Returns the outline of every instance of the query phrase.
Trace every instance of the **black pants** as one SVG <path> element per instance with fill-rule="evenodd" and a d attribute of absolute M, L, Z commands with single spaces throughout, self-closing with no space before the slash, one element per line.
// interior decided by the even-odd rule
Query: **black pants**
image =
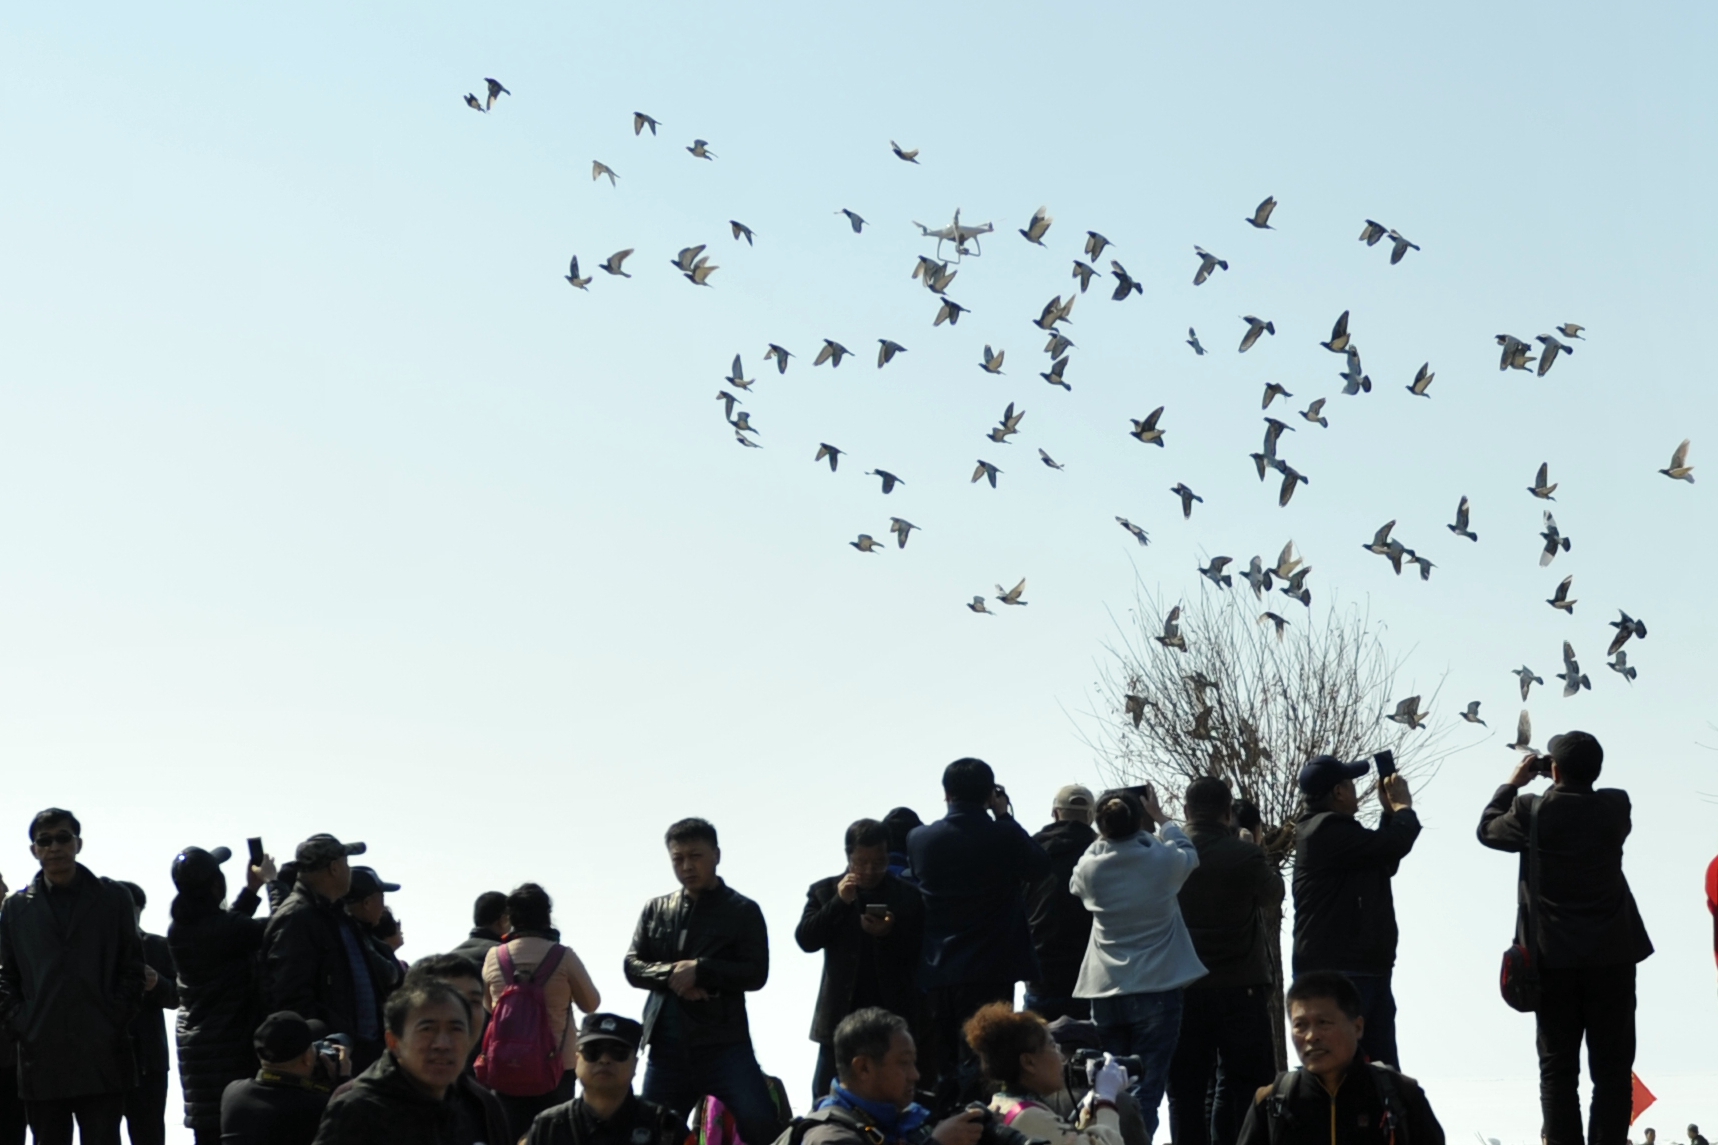
<path fill-rule="evenodd" d="M 119 1092 L 52 1100 L 26 1101 L 26 1110 L 35 1145 L 72 1145 L 74 1118 L 80 1145 L 121 1145 L 120 1128 L 127 1093 Z"/>
<path fill-rule="evenodd" d="M 1578 1089 L 1581 1043 L 1585 1038 L 1592 1095 L 1586 1145 L 1625 1145 L 1632 1111 L 1632 1069 L 1635 1053 L 1636 966 L 1632 965 L 1542 969 L 1543 993 L 1536 1019 L 1544 1145 L 1583 1145 Z"/>
<path fill-rule="evenodd" d="M 929 995 L 934 1052 L 931 1059 L 937 1068 L 936 1093 L 940 1110 L 985 1099 L 984 1080 L 975 1054 L 963 1038 L 962 1025 L 983 1005 L 998 1001 L 1013 1002 L 1014 982 L 962 983 L 933 990 Z"/>
<path fill-rule="evenodd" d="M 127 1093 L 124 1106 L 124 1120 L 131 1145 L 165 1145 L 165 1114 L 168 1085 L 168 1074 L 141 1074 L 138 1086 Z"/>
<path fill-rule="evenodd" d="M 15 1063 L 0 1066 L 0 1145 L 24 1145 L 27 1122 L 25 1106 L 18 1094 L 17 1081 L 17 1069 Z"/>
<path fill-rule="evenodd" d="M 1270 985 L 1247 987 L 1190 988 L 1185 990 L 1180 1035 L 1169 1072 L 1168 1091 L 1171 1138 L 1178 1145 L 1233 1145 L 1258 1088 L 1273 1083 L 1276 1073 L 1267 999 Z"/>

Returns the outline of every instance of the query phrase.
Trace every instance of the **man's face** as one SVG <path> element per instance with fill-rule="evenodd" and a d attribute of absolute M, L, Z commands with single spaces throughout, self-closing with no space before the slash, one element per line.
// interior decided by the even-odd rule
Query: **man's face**
<path fill-rule="evenodd" d="M 1359 807 L 1358 795 L 1354 782 L 1348 779 L 1343 779 L 1332 791 L 1332 806 L 1337 812 L 1350 815 L 1357 814 Z"/>
<path fill-rule="evenodd" d="M 700 892 L 713 888 L 716 884 L 716 869 L 720 860 L 719 849 L 702 840 L 687 841 L 670 844 L 669 854 L 674 874 L 684 889 L 694 892 Z"/>
<path fill-rule="evenodd" d="M 31 853 L 40 863 L 44 875 L 51 881 L 67 877 L 72 874 L 82 847 L 82 839 L 73 833 L 70 822 L 63 820 L 56 820 L 38 826 L 31 847 Z"/>
<path fill-rule="evenodd" d="M 916 1048 L 911 1035 L 898 1031 L 893 1036 L 888 1052 L 881 1059 L 875 1060 L 860 1056 L 851 1063 L 852 1083 L 849 1087 L 856 1095 L 866 1100 L 890 1103 L 898 1109 L 905 1109 L 914 1101 L 916 1084 L 920 1076 L 916 1066 Z"/>
<path fill-rule="evenodd" d="M 385 1035 L 387 1045 L 402 1069 L 424 1086 L 441 1091 L 455 1082 L 464 1068 L 471 1044 L 471 1029 L 464 1007 L 450 1000 L 432 1002 L 419 1006 L 408 1014 L 403 1034 L 396 1035 L 390 1030 Z"/>
<path fill-rule="evenodd" d="M 580 1045 L 574 1071 L 580 1083 L 588 1090 L 596 1094 L 613 1095 L 629 1091 L 633 1082 L 637 1065 L 636 1052 L 624 1042 L 611 1039 L 600 1039 Z"/>
<path fill-rule="evenodd" d="M 874 888 L 882 882 L 889 870 L 889 858 L 886 843 L 877 845 L 856 847 L 848 857 L 848 871 L 856 877 L 860 886 L 865 889 Z"/>
<path fill-rule="evenodd" d="M 1290 1009 L 1292 1037 L 1296 1052 L 1306 1070 L 1322 1077 L 1341 1075 L 1354 1060 L 1363 1030 L 1363 1019 L 1350 1018 L 1340 1009 L 1335 1000 L 1326 997 L 1294 1000 Z"/>
<path fill-rule="evenodd" d="M 347 904 L 347 911 L 351 917 L 366 927 L 373 927 L 380 921 L 385 907 L 385 894 L 379 891 L 362 899 Z"/>

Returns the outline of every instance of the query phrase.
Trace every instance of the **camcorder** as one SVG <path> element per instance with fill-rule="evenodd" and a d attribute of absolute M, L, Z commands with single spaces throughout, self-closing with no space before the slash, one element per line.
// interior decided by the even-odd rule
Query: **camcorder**
<path fill-rule="evenodd" d="M 343 1033 L 334 1033 L 311 1044 L 316 1056 L 316 1073 L 319 1078 L 333 1085 L 338 1085 L 350 1076 L 351 1038 Z"/>
<path fill-rule="evenodd" d="M 1082 1088 L 1088 1087 L 1087 1077 L 1091 1066 L 1102 1064 L 1105 1056 L 1103 1051 L 1090 1048 L 1081 1048 L 1074 1052 L 1068 1063 L 1068 1070 L 1076 1071 Z M 1114 1061 L 1125 1068 L 1131 1080 L 1137 1081 L 1143 1077 L 1145 1071 L 1142 1059 L 1135 1055 L 1114 1057 Z"/>

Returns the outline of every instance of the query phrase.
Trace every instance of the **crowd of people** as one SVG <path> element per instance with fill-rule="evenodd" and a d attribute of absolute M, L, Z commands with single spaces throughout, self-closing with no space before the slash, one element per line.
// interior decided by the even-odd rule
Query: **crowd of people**
<path fill-rule="evenodd" d="M 165 1139 L 170 1010 L 185 1114 L 197 1145 L 684 1145 L 769 1145 L 1150 1145 L 1165 1096 L 1176 1145 L 1442 1145 L 1443 1133 L 1421 1086 L 1400 1072 L 1392 978 L 1398 940 L 1391 881 L 1421 831 L 1407 784 L 1396 773 L 1379 779 L 1377 826 L 1362 823 L 1357 785 L 1371 765 L 1318 756 L 1301 769 L 1290 888 L 1264 849 L 1258 814 L 1217 777 L 1198 778 L 1178 794 L 1182 821 L 1171 820 L 1152 788 L 1058 790 L 1047 827 L 1029 835 L 986 762 L 958 759 L 943 771 L 946 813 L 928 823 L 906 807 L 846 827 L 846 870 L 810 884 L 794 941 L 824 965 L 809 1032 L 817 1050 L 812 1111 L 795 1119 L 787 1093 L 760 1066 L 749 1035 L 748 997 L 766 986 L 771 948 L 763 910 L 721 878 L 718 830 L 700 818 L 672 823 L 664 840 L 677 890 L 645 903 L 623 961 L 626 981 L 645 994 L 639 1019 L 608 1011 L 584 964 L 555 927 L 551 896 L 535 882 L 477 897 L 470 934 L 450 951 L 405 965 L 386 895 L 399 888 L 356 860 L 366 846 L 312 834 L 279 869 L 256 841 L 229 902 L 226 847 L 186 847 L 171 860 L 175 896 L 165 937 L 143 930 L 144 892 L 86 869 L 80 820 L 60 807 L 38 812 L 28 829 L 39 872 L 0 909 L 0 1145 L 70 1145 L 74 1123 L 83 1145 L 157 1145 Z M 1521 764 L 1483 810 L 1479 841 L 1520 855 L 1521 932 L 1541 991 L 1537 1014 L 1546 1145 L 1625 1145 L 1629 1124 L 1636 964 L 1653 952 L 1621 868 L 1630 807 L 1623 791 L 1596 788 L 1604 753 L 1593 736 L 1570 731 Z M 1271 949 L 1288 893 L 1294 902 L 1292 976 L 1284 983 Z M 1273 1020 L 1280 998 L 1300 1070 L 1277 1071 Z M 1583 1040 L 1594 1088 L 1585 1138 L 1575 1089 Z"/>

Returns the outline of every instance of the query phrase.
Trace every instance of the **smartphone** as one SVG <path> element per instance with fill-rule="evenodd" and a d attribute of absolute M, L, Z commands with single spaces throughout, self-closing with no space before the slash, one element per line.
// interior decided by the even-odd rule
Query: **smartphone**
<path fill-rule="evenodd" d="M 1375 764 L 1377 773 L 1381 779 L 1396 773 L 1396 767 L 1393 752 L 1386 750 L 1374 755 L 1373 759 Z"/>
<path fill-rule="evenodd" d="M 247 839 L 249 851 L 250 866 L 261 866 L 264 860 L 264 852 L 261 837 L 252 837 Z"/>
<path fill-rule="evenodd" d="M 872 903 L 866 905 L 864 909 L 867 915 L 877 918 L 885 918 L 890 914 L 890 910 L 887 904 L 883 903 Z"/>

